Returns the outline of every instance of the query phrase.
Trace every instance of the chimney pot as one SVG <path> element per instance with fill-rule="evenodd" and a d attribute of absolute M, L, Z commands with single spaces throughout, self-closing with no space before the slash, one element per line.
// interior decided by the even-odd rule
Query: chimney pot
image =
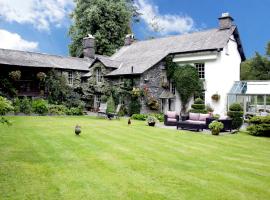
<path fill-rule="evenodd" d="M 93 58 L 95 58 L 95 39 L 93 35 L 89 34 L 88 35 L 88 36 L 84 38 L 83 39 L 83 53 L 84 57 Z"/>
<path fill-rule="evenodd" d="M 234 20 L 227 11 L 226 13 L 222 13 L 222 15 L 219 19 L 219 28 L 220 30 L 227 29 L 231 28 L 233 26 L 233 22 Z"/>
<path fill-rule="evenodd" d="M 127 36 L 126 34 L 124 45 L 126 46 L 131 45 L 134 41 L 134 35 L 132 34 L 128 34 Z"/>

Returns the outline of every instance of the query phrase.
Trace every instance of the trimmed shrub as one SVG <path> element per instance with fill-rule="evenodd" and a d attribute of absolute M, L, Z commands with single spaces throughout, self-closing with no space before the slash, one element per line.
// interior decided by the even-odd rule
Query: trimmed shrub
<path fill-rule="evenodd" d="M 249 121 L 250 124 L 251 122 L 251 125 L 247 127 L 247 129 L 249 132 L 249 134 L 256 136 L 265 136 L 270 137 L 270 116 L 254 116 L 256 117 L 252 117 Z"/>
<path fill-rule="evenodd" d="M 137 120 L 144 121 L 150 116 L 151 116 L 155 117 L 158 121 L 163 122 L 164 122 L 164 115 L 161 113 L 154 113 L 150 114 L 133 114 L 131 117 L 131 119 Z"/>
<path fill-rule="evenodd" d="M 13 110 L 15 114 L 18 114 L 20 111 L 20 106 L 21 102 L 19 98 L 15 98 L 14 100 L 13 98 L 13 104 L 14 110 Z"/>
<path fill-rule="evenodd" d="M 206 114 L 209 112 L 206 110 L 202 110 L 190 109 L 189 112 L 194 113 L 199 113 Z"/>
<path fill-rule="evenodd" d="M 114 113 L 115 111 L 115 103 L 113 98 L 112 95 L 108 98 L 107 104 L 107 108 L 106 112 L 109 113 Z"/>
<path fill-rule="evenodd" d="M 155 114 L 149 114 L 152 115 L 159 121 L 162 122 L 164 122 L 164 114 L 162 113 L 153 113 Z"/>
<path fill-rule="evenodd" d="M 0 122 L 1 124 L 5 124 L 6 123 L 7 125 L 11 125 L 11 122 L 7 119 L 4 117 L 2 116 L 13 110 L 12 102 L 1 96 L 0 97 Z"/>
<path fill-rule="evenodd" d="M 194 101 L 194 104 L 204 104 L 204 100 L 200 98 L 196 98 Z"/>
<path fill-rule="evenodd" d="M 13 110 L 12 102 L 5 98 L 1 96 L 0 97 L 0 115 L 4 115 Z"/>
<path fill-rule="evenodd" d="M 201 113 L 205 114 L 209 112 L 205 109 L 204 101 L 200 98 L 196 98 L 194 101 L 194 104 L 191 105 L 192 109 L 189 110 L 189 112 L 196 113 Z"/>
<path fill-rule="evenodd" d="M 137 120 L 144 121 L 146 120 L 148 115 L 146 114 L 133 114 L 131 117 L 131 119 Z"/>
<path fill-rule="evenodd" d="M 239 130 L 243 123 L 243 109 L 240 104 L 236 103 L 232 104 L 229 108 L 228 115 L 232 120 L 232 128 L 235 129 Z"/>
<path fill-rule="evenodd" d="M 232 103 L 234 104 L 230 105 L 229 110 L 232 111 L 243 111 L 243 110 L 242 106 L 238 103 Z"/>
<path fill-rule="evenodd" d="M 77 116 L 82 115 L 83 115 L 83 108 L 81 107 L 73 107 L 69 109 L 68 109 L 66 114 L 69 115 L 79 115 Z"/>
<path fill-rule="evenodd" d="M 48 111 L 48 105 L 47 101 L 46 101 L 43 99 L 36 99 L 32 101 L 32 106 L 33 112 L 38 114 L 43 115 L 47 113 Z"/>
<path fill-rule="evenodd" d="M 224 126 L 222 122 L 214 121 L 213 121 L 208 125 L 210 126 L 208 126 L 212 133 L 212 135 L 219 135 L 220 131 L 224 128 Z"/>
<path fill-rule="evenodd" d="M 32 111 L 32 107 L 30 99 L 29 99 L 26 97 L 25 97 L 21 100 L 20 105 L 20 112 L 24 113 L 25 114 L 30 114 Z"/>
<path fill-rule="evenodd" d="M 139 99 L 137 98 L 131 98 L 131 100 L 129 106 L 129 115 L 132 116 L 134 114 L 139 114 L 140 112 L 141 105 Z"/>
<path fill-rule="evenodd" d="M 56 105 L 50 104 L 52 105 L 48 105 L 48 112 L 49 114 L 58 115 L 64 115 L 66 114 L 68 109 L 67 108 L 66 106 L 62 105 Z"/>
<path fill-rule="evenodd" d="M 190 106 L 194 109 L 199 110 L 204 110 L 205 109 L 205 105 L 203 104 L 193 104 Z"/>

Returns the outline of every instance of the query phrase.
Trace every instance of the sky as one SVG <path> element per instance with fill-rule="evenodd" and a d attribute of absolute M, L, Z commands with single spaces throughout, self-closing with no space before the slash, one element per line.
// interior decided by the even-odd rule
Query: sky
<path fill-rule="evenodd" d="M 257 51 L 261 54 L 265 54 L 266 43 L 270 41 L 270 0 L 135 0 L 135 4 L 139 9 L 140 15 L 140 22 L 133 25 L 133 31 L 136 38 L 140 40 L 147 39 L 151 37 L 165 37 L 169 35 L 182 34 L 219 27 L 218 26 L 218 18 L 222 13 L 227 12 L 234 18 L 234 22 L 238 27 L 245 54 L 247 58 L 251 58 Z M 73 0 L 0 0 L 0 48 L 14 49 L 46 53 L 60 55 L 68 55 L 68 46 L 70 42 L 68 31 L 71 22 L 69 15 L 75 6 Z"/>

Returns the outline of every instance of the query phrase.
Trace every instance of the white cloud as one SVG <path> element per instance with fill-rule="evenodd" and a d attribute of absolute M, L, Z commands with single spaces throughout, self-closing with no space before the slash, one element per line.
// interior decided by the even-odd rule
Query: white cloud
<path fill-rule="evenodd" d="M 158 32 L 163 35 L 171 33 L 186 33 L 195 30 L 194 23 L 193 19 L 191 17 L 182 15 L 170 15 L 172 14 L 161 15 L 159 12 L 158 6 L 156 6 L 152 4 L 147 0 L 136 0 L 135 2 L 135 6 L 137 6 L 141 15 L 142 20 L 147 24 L 149 29 L 152 31 Z"/>
<path fill-rule="evenodd" d="M 10 49 L 23 50 L 29 51 L 36 50 L 38 47 L 38 42 L 29 41 L 25 40 L 19 35 L 16 33 L 12 33 L 7 31 L 3 29 L 0 29 L 0 48 Z"/>
<path fill-rule="evenodd" d="M 51 25 L 55 26 L 59 26 L 67 19 L 67 15 L 71 12 L 71 10 L 74 6 L 73 0 L 0 0 L 0 17 L 6 21 L 11 22 L 16 22 L 22 24 L 31 24 L 39 30 L 44 30 L 49 31 Z"/>

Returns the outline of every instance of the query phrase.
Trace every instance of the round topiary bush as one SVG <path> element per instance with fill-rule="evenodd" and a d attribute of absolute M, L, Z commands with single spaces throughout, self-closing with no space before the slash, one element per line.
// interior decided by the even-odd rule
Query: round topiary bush
<path fill-rule="evenodd" d="M 229 108 L 228 115 L 232 120 L 232 128 L 235 129 L 239 130 L 243 123 L 243 109 L 241 105 L 237 103 L 232 104 Z"/>
<path fill-rule="evenodd" d="M 190 112 L 195 113 L 207 113 L 207 110 L 205 108 L 204 100 L 200 99 L 202 98 L 197 98 L 194 100 L 194 104 L 191 105 L 192 109 L 191 108 Z"/>

